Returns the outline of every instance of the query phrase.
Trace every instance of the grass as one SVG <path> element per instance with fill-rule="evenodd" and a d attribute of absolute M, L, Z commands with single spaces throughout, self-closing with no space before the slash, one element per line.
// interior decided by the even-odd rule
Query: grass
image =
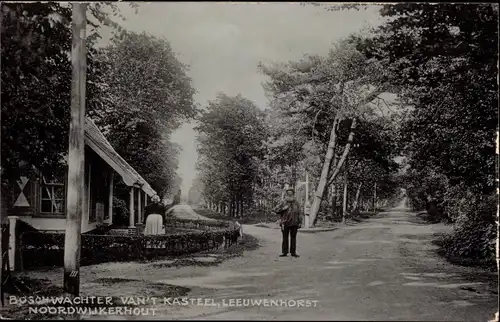
<path fill-rule="evenodd" d="M 223 248 L 213 251 L 214 250 L 173 258 L 171 263 L 164 263 L 152 264 L 152 266 L 160 268 L 171 267 L 199 266 L 202 267 L 213 267 L 217 266 L 227 259 L 242 256 L 245 251 L 249 251 L 257 249 L 260 245 L 258 239 L 250 235 L 243 235 L 243 237 L 239 240 L 237 244 L 225 249 Z M 214 260 L 207 261 L 195 259 L 203 257 L 210 257 Z"/>

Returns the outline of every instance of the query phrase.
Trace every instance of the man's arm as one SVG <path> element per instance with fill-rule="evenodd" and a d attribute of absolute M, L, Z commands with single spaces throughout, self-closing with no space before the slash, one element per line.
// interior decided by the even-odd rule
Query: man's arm
<path fill-rule="evenodd" d="M 283 211 L 284 206 L 284 202 L 282 200 L 273 210 L 273 212 L 281 215 L 281 214 Z"/>
<path fill-rule="evenodd" d="M 284 202 L 279 202 L 281 203 L 272 210 L 272 211 L 277 214 L 279 215 L 280 221 L 281 222 L 283 218 L 284 212 Z"/>

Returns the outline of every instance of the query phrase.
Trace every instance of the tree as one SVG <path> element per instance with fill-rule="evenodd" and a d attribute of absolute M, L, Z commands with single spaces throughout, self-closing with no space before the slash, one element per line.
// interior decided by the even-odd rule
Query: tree
<path fill-rule="evenodd" d="M 65 162 L 62 156 L 66 154 L 68 141 L 71 73 L 70 55 L 71 45 L 71 4 L 55 3 L 1 3 L 2 25 L 1 50 L 3 65 L 1 73 L 2 81 L 2 126 L 1 130 L 2 170 L 2 182 L 9 186 L 13 185 L 20 175 L 30 175 L 34 167 L 46 172 L 64 171 Z M 88 6 L 88 24 L 90 28 L 87 39 L 87 111 L 89 116 L 95 118 L 102 112 L 107 101 L 106 88 L 103 78 L 103 64 L 99 61 L 94 47 L 102 25 L 109 25 L 114 33 L 120 33 L 121 29 L 118 23 L 112 20 L 112 16 L 122 18 L 115 3 L 93 3 Z"/>
<path fill-rule="evenodd" d="M 204 205 L 203 194 L 203 183 L 201 180 L 199 175 L 197 175 L 193 181 L 193 183 L 189 190 L 188 195 L 188 204 L 198 206 Z"/>
<path fill-rule="evenodd" d="M 350 187 L 349 192 L 349 196 L 355 196 L 350 212 L 356 212 L 360 200 L 377 202 L 373 199 L 375 184 L 377 187 L 377 199 L 390 199 L 395 192 L 394 187 L 391 183 L 399 168 L 398 164 L 393 160 L 399 153 L 396 144 L 396 137 L 397 133 L 394 128 L 395 121 L 393 117 L 389 118 L 381 116 L 377 116 L 369 119 L 362 120 L 359 125 L 351 152 L 349 158 L 348 168 Z"/>
<path fill-rule="evenodd" d="M 67 137 L 69 128 L 69 115 L 71 76 L 71 66 L 69 56 L 71 48 L 71 9 L 58 3 L 2 3 L 2 58 L 3 62 L 2 75 L 2 174 L 4 179 L 16 180 L 20 174 L 20 162 L 26 163 L 25 170 L 30 170 L 33 165 L 45 171 L 63 165 L 61 155 L 67 152 L 68 139 L 62 139 Z M 100 77 L 100 65 L 94 59 L 95 51 L 92 46 L 96 37 L 90 37 L 88 49 L 88 108 L 90 115 L 100 109 L 101 82 Z"/>
<path fill-rule="evenodd" d="M 378 60 L 368 59 L 348 41 L 341 41 L 332 49 L 327 57 L 307 56 L 300 61 L 279 66 L 261 66 L 262 71 L 272 79 L 264 86 L 272 100 L 276 101 L 275 105 L 286 114 L 298 118 L 303 126 L 299 130 L 318 135 L 318 139 L 325 145 L 323 163 L 310 214 L 313 223 L 317 215 L 327 186 L 333 182 L 338 175 L 349 153 L 360 117 L 370 114 L 367 105 L 385 90 L 385 75 Z M 338 134 L 342 130 L 349 134 L 340 158 L 335 158 L 338 147 Z"/>
<path fill-rule="evenodd" d="M 176 205 L 181 203 L 181 195 L 182 193 L 180 189 L 179 189 L 175 195 L 173 200 L 173 204 Z"/>
<path fill-rule="evenodd" d="M 398 87 L 401 100 L 410 106 L 400 130 L 401 146 L 408 160 L 409 170 L 405 179 L 411 203 L 418 208 L 433 205 L 443 214 L 456 223 L 454 231 L 444 245 L 447 254 L 453 257 L 469 257 L 472 261 L 494 263 L 494 250 L 492 243 L 496 228 L 494 222 L 496 201 L 495 166 L 495 133 L 498 129 L 498 66 L 498 4 L 422 4 L 410 3 L 385 5 L 381 9 L 381 14 L 389 19 L 371 38 L 358 40 L 359 49 L 372 58 L 387 61 L 388 80 Z"/>
<path fill-rule="evenodd" d="M 105 79 L 109 95 L 111 99 L 106 111 L 98 121 L 114 148 L 160 193 L 166 193 L 175 184 L 178 161 L 179 146 L 169 142 L 170 135 L 182 122 L 195 116 L 197 110 L 193 98 L 195 91 L 191 85 L 191 79 L 186 75 L 187 67 L 178 60 L 167 40 L 142 33 L 125 32 L 112 39 L 111 44 L 100 51 L 99 58 L 106 62 Z"/>
<path fill-rule="evenodd" d="M 498 6 L 490 4 L 443 4 L 435 5 L 413 4 L 385 5 L 381 11 L 382 15 L 393 18 L 364 46 L 367 56 L 376 58 L 389 57 L 390 82 L 401 88 L 401 98 L 413 106 L 401 130 L 402 145 L 409 158 L 411 167 L 417 170 L 430 166 L 445 174 L 452 185 L 463 182 L 477 193 L 488 193 L 494 190 L 495 162 L 495 131 L 497 127 L 498 86 L 496 81 L 498 52 Z"/>
<path fill-rule="evenodd" d="M 207 110 L 202 113 L 198 119 L 199 125 L 195 128 L 198 132 L 199 152 L 198 167 L 204 189 L 203 193 L 209 204 L 213 208 L 223 212 L 227 210 L 230 216 L 243 216 L 244 212 L 253 206 L 253 200 L 259 181 L 258 174 L 259 164 L 263 157 L 263 148 L 262 143 L 266 136 L 266 130 L 263 118 L 263 114 L 253 103 L 240 95 L 232 97 L 220 93 L 214 101 L 209 102 Z"/>
<path fill-rule="evenodd" d="M 1 72 L 2 85 L 1 89 L 2 103 L 1 150 L 2 202 L 10 203 L 12 189 L 20 175 L 32 175 L 34 167 L 45 173 L 55 174 L 65 169 L 66 163 L 63 156 L 67 155 L 71 94 L 71 67 L 70 58 L 72 34 L 71 25 L 71 4 L 52 3 L 7 3 L 1 2 L 1 53 L 3 62 Z M 87 38 L 87 114 L 94 117 L 99 114 L 105 104 L 106 93 L 102 79 L 102 65 L 96 58 L 96 51 L 93 46 L 99 37 L 99 28 L 103 25 L 111 26 L 114 31 L 120 31 L 118 23 L 109 18 L 120 14 L 114 3 L 93 3 L 88 5 L 87 23 L 91 28 Z"/>

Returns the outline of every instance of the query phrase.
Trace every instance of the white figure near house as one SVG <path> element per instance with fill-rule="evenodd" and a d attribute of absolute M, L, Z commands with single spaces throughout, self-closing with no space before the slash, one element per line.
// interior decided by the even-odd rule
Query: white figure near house
<path fill-rule="evenodd" d="M 239 231 L 239 236 L 242 237 L 243 237 L 243 228 L 241 224 L 237 221 L 235 223 L 236 227 Z"/>

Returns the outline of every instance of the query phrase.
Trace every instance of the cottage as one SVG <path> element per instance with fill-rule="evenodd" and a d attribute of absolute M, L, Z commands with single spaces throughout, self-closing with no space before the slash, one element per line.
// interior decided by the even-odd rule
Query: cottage
<path fill-rule="evenodd" d="M 110 226 L 113 222 L 113 188 L 115 180 L 121 178 L 130 190 L 130 196 L 129 205 L 130 209 L 129 228 L 134 228 L 136 223 L 141 223 L 144 209 L 149 198 L 156 194 L 152 188 L 114 149 L 91 119 L 87 118 L 85 122 L 85 179 L 84 212 L 82 220 L 82 234 L 103 226 Z M 66 194 L 67 176 L 62 177 L 46 176 L 42 172 L 31 178 L 19 177 L 16 198 L 12 206 L 8 210 L 10 238 L 9 243 L 9 261 L 13 270 L 14 268 L 16 247 L 16 225 L 20 220 L 38 230 L 64 233 L 66 218 Z"/>

